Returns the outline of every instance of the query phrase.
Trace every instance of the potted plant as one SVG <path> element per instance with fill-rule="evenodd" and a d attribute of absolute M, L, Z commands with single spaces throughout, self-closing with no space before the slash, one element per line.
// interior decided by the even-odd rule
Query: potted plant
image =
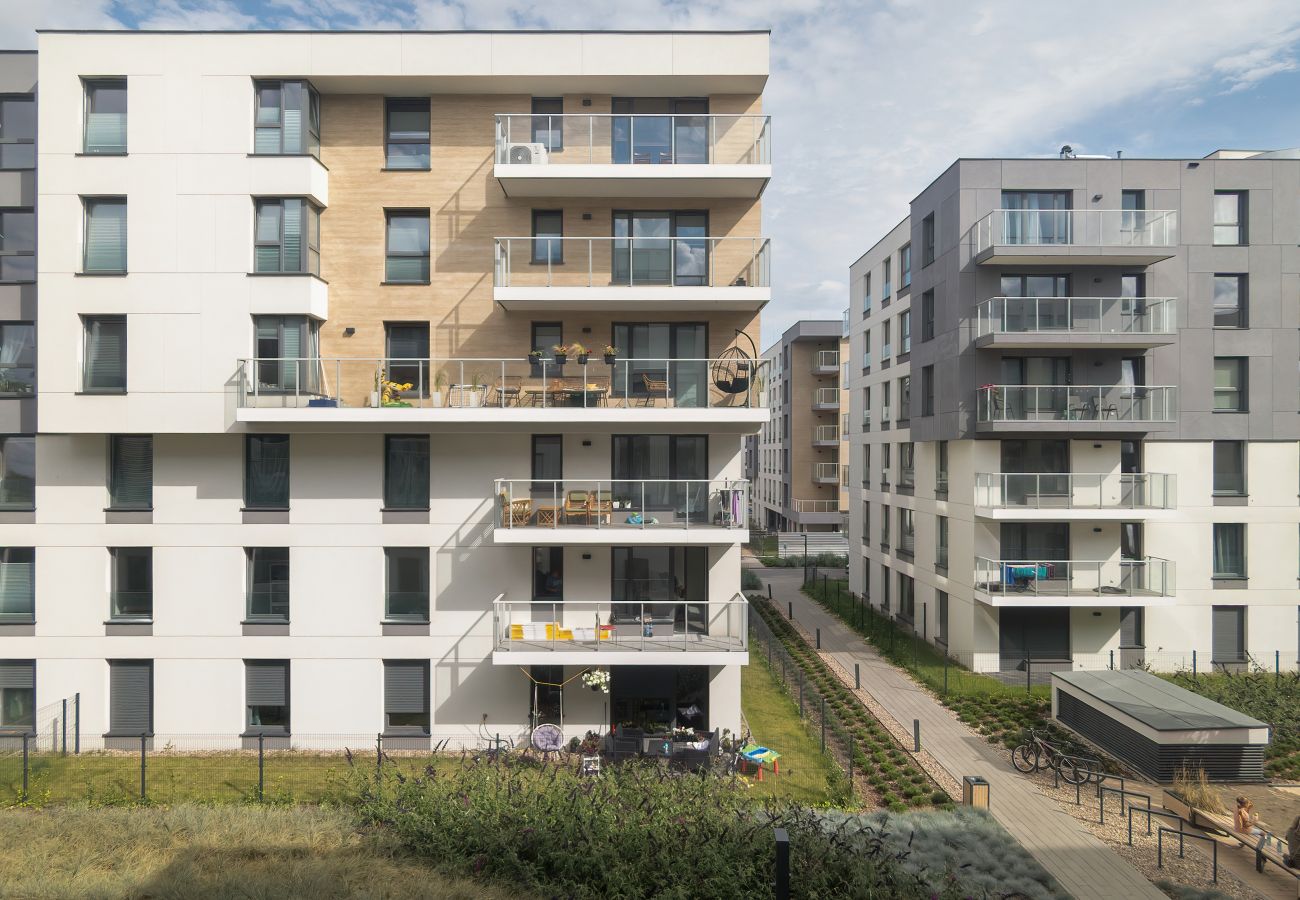
<path fill-rule="evenodd" d="M 402 393 L 409 390 L 413 387 L 413 383 L 401 383 L 385 380 L 383 384 L 383 390 L 381 401 L 382 407 L 394 407 L 408 408 L 412 405 L 401 397 Z"/>
<path fill-rule="evenodd" d="M 375 373 L 369 405 L 372 408 L 380 408 L 381 386 L 386 379 L 386 374 L 382 369 L 378 369 Z"/>
<path fill-rule="evenodd" d="M 610 690 L 610 673 L 606 670 L 593 669 L 583 673 L 581 677 L 583 684 L 590 688 L 594 692 L 600 692 L 608 694 Z"/>
<path fill-rule="evenodd" d="M 585 366 L 588 364 L 589 354 L 587 348 L 580 343 L 575 342 L 569 350 L 577 357 L 578 364 Z"/>
<path fill-rule="evenodd" d="M 603 351 L 604 361 L 606 365 L 611 366 L 615 365 L 618 353 L 618 349 L 612 345 L 606 345 Z"/>
<path fill-rule="evenodd" d="M 439 370 L 433 378 L 433 391 L 431 392 L 430 401 L 431 406 L 439 408 L 443 405 L 442 389 L 446 386 L 447 381 L 447 377 L 444 371 Z"/>
<path fill-rule="evenodd" d="M 528 352 L 527 356 L 530 364 L 534 366 L 539 366 L 541 363 L 543 355 L 542 351 L 538 349 L 533 349 Z"/>
<path fill-rule="evenodd" d="M 553 360 L 555 365 L 562 366 L 567 362 L 568 349 L 566 346 L 557 344 L 552 347 Z"/>

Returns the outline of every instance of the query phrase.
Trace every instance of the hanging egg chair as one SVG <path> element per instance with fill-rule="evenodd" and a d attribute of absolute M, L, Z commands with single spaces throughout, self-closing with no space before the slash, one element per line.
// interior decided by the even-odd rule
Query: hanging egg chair
<path fill-rule="evenodd" d="M 733 346 L 723 351 L 718 359 L 714 360 L 711 372 L 713 384 L 722 393 L 732 395 L 746 393 L 750 388 L 754 364 L 753 359 L 740 348 Z"/>

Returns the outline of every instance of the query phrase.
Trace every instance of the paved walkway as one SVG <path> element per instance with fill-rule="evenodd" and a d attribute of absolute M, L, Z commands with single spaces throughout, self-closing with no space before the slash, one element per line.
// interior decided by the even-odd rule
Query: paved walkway
<path fill-rule="evenodd" d="M 991 813 L 1076 900 L 1167 900 L 1166 896 L 1133 867 L 1011 768 L 1009 755 L 969 730 L 927 692 L 883 658 L 839 620 L 801 593 L 802 569 L 755 570 L 771 587 L 773 598 L 781 610 L 792 601 L 796 620 L 810 632 L 821 628 L 822 648 L 850 673 L 860 664 L 863 689 L 909 731 L 915 718 L 921 721 L 922 746 L 959 782 L 963 775 L 981 775 L 990 782 Z"/>

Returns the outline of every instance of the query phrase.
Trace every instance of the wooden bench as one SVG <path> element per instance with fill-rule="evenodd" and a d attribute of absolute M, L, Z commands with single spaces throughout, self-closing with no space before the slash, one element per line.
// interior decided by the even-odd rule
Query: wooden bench
<path fill-rule="evenodd" d="M 1284 851 L 1285 841 L 1278 836 L 1266 831 L 1258 837 L 1244 834 L 1236 830 L 1234 820 L 1229 816 L 1212 813 L 1193 807 L 1191 811 L 1191 822 L 1211 832 L 1231 839 L 1255 854 L 1255 863 L 1257 871 L 1263 872 L 1266 862 L 1271 862 L 1283 871 L 1296 879 L 1297 889 L 1297 897 L 1300 898 L 1300 868 L 1286 865 L 1284 861 Z M 1300 851 L 1300 847 L 1293 850 Z"/>

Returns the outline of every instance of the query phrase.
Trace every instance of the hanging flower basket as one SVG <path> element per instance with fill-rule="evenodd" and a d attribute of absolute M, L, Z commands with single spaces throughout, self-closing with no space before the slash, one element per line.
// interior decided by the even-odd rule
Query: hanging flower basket
<path fill-rule="evenodd" d="M 583 673 L 581 677 L 583 684 L 589 687 L 594 692 L 599 692 L 607 694 L 610 692 L 610 673 L 606 670 L 590 670 Z"/>

